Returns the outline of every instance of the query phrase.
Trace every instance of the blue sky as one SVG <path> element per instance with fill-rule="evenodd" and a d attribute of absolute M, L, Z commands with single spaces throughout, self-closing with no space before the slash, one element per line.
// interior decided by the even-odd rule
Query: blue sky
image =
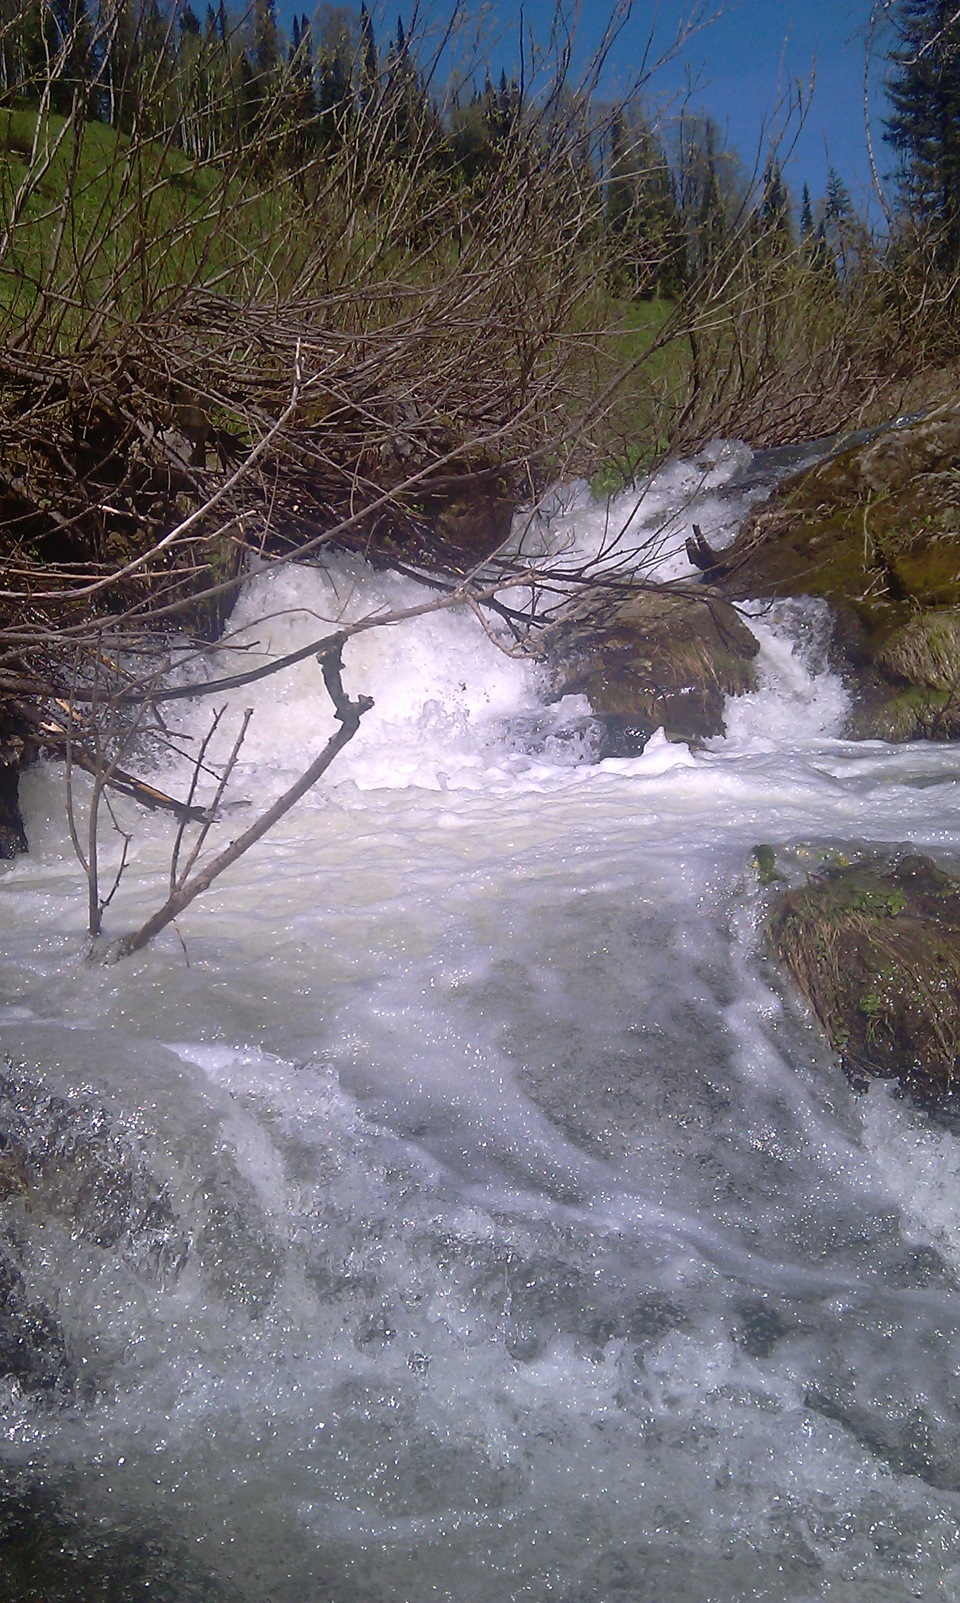
<path fill-rule="evenodd" d="M 712 116 L 749 173 L 762 167 L 769 149 L 769 131 L 792 84 L 815 81 L 802 127 L 794 118 L 780 147 L 785 174 L 797 206 L 804 181 L 815 201 L 824 194 L 829 167 L 836 167 L 858 205 L 879 224 L 883 213 L 873 194 L 864 117 L 864 73 L 873 0 L 708 0 L 700 12 L 703 20 L 677 57 L 654 75 L 646 92 L 649 101 L 677 111 L 681 104 Z M 695 0 L 638 0 L 612 51 L 602 89 L 613 100 L 637 72 L 652 31 L 659 51 L 665 51 L 694 12 Z M 492 78 L 515 67 L 522 16 L 525 35 L 547 40 L 556 0 L 505 0 L 459 0 L 469 18 L 478 18 Z M 395 35 L 398 15 L 409 32 L 412 14 L 445 21 L 457 0 L 367 0 L 380 43 Z M 874 45 L 871 104 L 875 157 L 881 176 L 891 171 L 891 154 L 882 139 L 884 42 L 882 33 Z M 588 60 L 602 37 L 611 10 L 599 0 L 580 0 L 577 36 L 579 59 Z M 281 21 L 287 25 L 294 10 L 311 9 L 303 0 L 276 0 Z M 360 0 L 330 0 L 357 13 Z M 559 0 L 572 17 L 578 0 Z M 482 81 L 484 58 L 481 54 L 475 75 Z"/>
<path fill-rule="evenodd" d="M 783 146 L 785 173 L 798 201 L 802 184 L 807 181 L 814 199 L 823 194 L 830 165 L 840 172 L 859 206 L 871 204 L 871 177 L 864 117 L 864 76 L 872 0 L 727 0 L 703 12 L 715 18 L 694 32 L 677 58 L 652 77 L 649 97 L 676 107 L 686 98 L 691 110 L 703 110 L 715 119 L 749 171 L 766 157 L 765 138 L 792 81 L 814 84 L 802 129 L 794 119 Z M 661 0 L 660 5 L 637 4 L 612 54 L 608 75 L 611 94 L 635 72 L 652 28 L 663 49 L 674 39 L 693 8 L 676 0 Z M 882 175 L 891 168 L 890 155 L 881 138 L 884 103 L 878 87 L 883 67 L 882 44 L 874 46 L 872 117 L 876 163 Z M 608 8 L 584 0 L 579 28 L 586 49 L 602 34 Z M 528 29 L 548 30 L 553 0 L 525 0 L 524 13 Z M 519 9 L 496 5 L 499 24 L 515 36 Z M 788 158 L 786 148 L 795 134 L 795 144 Z"/>

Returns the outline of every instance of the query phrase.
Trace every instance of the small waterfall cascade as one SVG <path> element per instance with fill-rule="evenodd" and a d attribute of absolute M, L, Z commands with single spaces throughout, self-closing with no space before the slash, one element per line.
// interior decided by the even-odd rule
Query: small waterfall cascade
<path fill-rule="evenodd" d="M 846 689 L 827 667 L 827 619 L 814 603 L 747 609 L 761 648 L 756 691 L 727 703 L 726 733 L 696 750 L 655 735 L 637 757 L 594 760 L 588 707 L 576 697 L 549 704 L 538 664 L 503 651 L 465 607 L 423 614 L 355 635 L 343 650 L 345 688 L 375 704 L 323 782 L 149 949 L 111 967 L 84 961 L 85 893 L 62 819 L 62 772 L 42 765 L 24 777 L 31 854 L 3 870 L 0 1097 L 15 1144 L 1 1151 L 0 1327 L 8 1369 L 0 1466 L 0 1593 L 19 1598 L 226 1603 L 646 1603 L 936 1603 L 960 1593 L 960 1151 L 954 1135 L 879 1083 L 856 1095 L 765 945 L 768 898 L 751 860 L 762 841 L 796 882 L 829 850 L 908 840 L 948 867 L 960 865 L 957 748 L 845 742 Z M 546 568 L 692 578 L 683 542 L 692 521 L 720 548 L 763 490 L 745 447 L 720 444 L 601 506 L 583 485 L 565 486 L 514 528 L 531 598 Z M 418 608 L 423 587 L 344 557 L 251 573 L 222 645 L 180 674 L 216 678 L 298 650 L 348 621 Z M 222 824 L 233 833 L 309 762 L 334 727 L 317 662 L 312 657 L 227 694 L 210 764 L 230 748 L 244 709 L 253 708 Z M 134 841 L 107 922 L 126 930 L 166 895 L 170 822 L 120 799 L 116 817 Z M 177 702 L 155 780 L 181 789 L 210 720 L 208 703 Z"/>

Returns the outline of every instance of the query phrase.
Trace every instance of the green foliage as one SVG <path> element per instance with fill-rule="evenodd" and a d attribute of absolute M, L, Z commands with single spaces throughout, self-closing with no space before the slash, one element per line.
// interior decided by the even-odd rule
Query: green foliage
<path fill-rule="evenodd" d="M 910 220 L 936 241 L 937 251 L 955 265 L 960 257 L 960 14 L 950 0 L 899 0 L 893 12 L 898 36 L 890 56 L 891 70 L 886 86 L 891 108 L 884 135 L 900 159 L 899 180 L 902 200 Z"/>
<path fill-rule="evenodd" d="M 762 887 L 768 887 L 777 883 L 786 883 L 785 876 L 778 871 L 776 864 L 776 853 L 774 848 L 767 844 L 759 844 L 754 847 L 751 855 L 759 883 Z"/>

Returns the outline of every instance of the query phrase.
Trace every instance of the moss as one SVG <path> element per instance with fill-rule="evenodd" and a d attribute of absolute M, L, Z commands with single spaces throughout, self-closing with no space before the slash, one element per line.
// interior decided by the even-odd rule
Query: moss
<path fill-rule="evenodd" d="M 754 847 L 751 855 L 760 885 L 766 887 L 776 883 L 785 883 L 785 876 L 778 871 L 776 865 L 776 854 L 774 848 L 767 844 L 759 844 Z"/>
<path fill-rule="evenodd" d="M 724 588 L 738 596 L 784 596 L 808 594 L 841 601 L 861 596 L 941 606 L 960 603 L 960 478 L 955 469 L 960 456 L 960 406 L 955 402 L 913 426 L 892 431 L 817 466 L 790 482 L 749 520 L 729 554 L 730 572 Z"/>
<path fill-rule="evenodd" d="M 890 570 L 901 593 L 926 606 L 954 606 L 960 604 L 960 540 L 956 536 L 942 537 L 922 542 L 915 540 L 909 548 L 890 555 Z"/>
<path fill-rule="evenodd" d="M 874 698 L 851 717 L 848 731 L 851 738 L 872 739 L 895 743 L 926 739 L 939 740 L 957 739 L 960 734 L 960 699 L 949 692 L 920 688 L 912 688 L 901 692 Z"/>
<path fill-rule="evenodd" d="M 889 680 L 936 691 L 951 692 L 960 687 L 960 613 L 950 609 L 912 610 L 906 621 L 889 630 L 873 646 L 872 659 Z"/>
<path fill-rule="evenodd" d="M 896 1077 L 924 1104 L 952 1100 L 960 1052 L 960 885 L 925 857 L 909 854 L 885 860 L 873 857 L 844 868 L 829 869 L 798 890 L 786 892 L 770 919 L 770 937 L 851 1075 Z"/>

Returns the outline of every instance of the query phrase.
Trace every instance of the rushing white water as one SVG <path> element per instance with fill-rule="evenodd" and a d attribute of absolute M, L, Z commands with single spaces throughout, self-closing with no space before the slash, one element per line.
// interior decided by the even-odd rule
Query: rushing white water
<path fill-rule="evenodd" d="M 759 690 L 728 707 L 727 736 L 696 753 L 655 736 L 639 758 L 592 763 L 584 705 L 544 706 L 536 667 L 502 653 L 468 613 L 443 612 L 355 637 L 344 653 L 346 687 L 376 702 L 326 781 L 146 952 L 110 968 L 84 962 L 81 880 L 61 823 L 60 772 L 40 767 L 23 785 L 32 855 L 5 868 L 0 1042 L 27 1080 L 106 1141 L 118 1175 L 93 1202 L 121 1219 L 110 1241 L 13 1193 L 7 1201 L 29 1297 L 55 1311 L 78 1381 L 57 1404 L 12 1386 L 4 1423 L 4 1484 L 43 1489 L 71 1554 L 72 1597 L 295 1603 L 701 1603 L 940 1600 L 960 1596 L 960 1196 L 956 1139 L 880 1086 L 856 1097 L 767 953 L 752 847 L 767 841 L 795 879 L 832 847 L 910 840 L 949 866 L 960 861 L 957 748 L 844 743 L 844 687 L 822 670 L 823 622 L 814 608 L 779 607 L 751 620 L 762 644 Z M 671 469 L 637 502 L 596 507 L 579 491 L 516 536 L 568 554 L 680 573 L 684 522 L 722 544 L 745 503 L 728 489 L 744 454 L 717 448 L 707 461 Z M 211 676 L 323 637 L 331 622 L 423 601 L 421 589 L 342 557 L 320 568 L 261 572 L 248 584 Z M 255 709 L 223 828 L 234 832 L 311 757 L 333 726 L 312 658 L 229 697 L 220 750 L 230 747 L 243 706 Z M 134 856 L 107 914 L 112 931 L 129 928 L 164 896 L 169 827 L 121 802 Z M 189 755 L 209 714 L 187 706 L 178 737 Z M 133 1205 L 144 1173 L 163 1196 L 159 1212 Z M 162 782 L 181 787 L 190 756 L 165 759 Z M 66 1143 L 62 1186 L 81 1161 Z"/>

